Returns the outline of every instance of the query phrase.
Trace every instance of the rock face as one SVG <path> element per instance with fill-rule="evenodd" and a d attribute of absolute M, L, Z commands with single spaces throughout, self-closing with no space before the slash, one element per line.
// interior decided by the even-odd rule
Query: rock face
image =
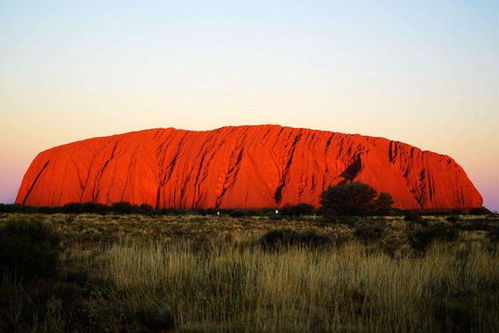
<path fill-rule="evenodd" d="M 271 125 L 227 127 L 209 131 L 189 131 L 170 128 L 147 130 L 74 142 L 44 151 L 35 158 L 25 174 L 15 203 L 32 206 L 58 206 L 73 202 L 97 202 L 107 204 L 122 201 L 162 208 L 250 208 L 277 207 L 304 202 L 318 206 L 321 192 L 329 186 L 343 182 L 360 181 L 369 184 L 378 190 L 392 194 L 397 208 L 408 209 L 449 209 L 482 207 L 482 198 L 461 167 L 450 157 L 419 149 L 406 144 L 381 138 Z"/>

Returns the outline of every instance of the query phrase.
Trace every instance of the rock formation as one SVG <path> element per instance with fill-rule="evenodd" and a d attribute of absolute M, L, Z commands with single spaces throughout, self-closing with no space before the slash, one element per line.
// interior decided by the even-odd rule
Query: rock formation
<path fill-rule="evenodd" d="M 124 201 L 134 204 L 146 204 L 160 208 L 248 208 L 277 207 L 304 202 L 318 206 L 321 192 L 329 186 L 343 182 L 360 181 L 369 184 L 378 190 L 392 194 L 397 208 L 408 209 L 449 209 L 482 207 L 482 198 L 464 171 L 451 157 L 419 149 L 403 143 L 382 138 L 269 125 L 228 127 L 207 131 L 192 131 L 169 128 L 145 130 L 106 137 L 94 138 L 67 144 L 44 151 L 36 157 L 25 174 L 15 203 L 32 206 L 58 206 L 73 202 L 97 202 L 107 204 Z"/>

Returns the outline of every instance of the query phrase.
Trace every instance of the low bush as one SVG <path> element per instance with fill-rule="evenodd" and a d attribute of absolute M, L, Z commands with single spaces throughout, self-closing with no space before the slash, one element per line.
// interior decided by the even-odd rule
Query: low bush
<path fill-rule="evenodd" d="M 0 212 L 11 213 L 21 213 L 34 214 L 38 213 L 43 214 L 51 214 L 60 213 L 62 207 L 43 207 L 25 206 L 18 204 L 0 204 Z"/>
<path fill-rule="evenodd" d="M 299 203 L 301 204 L 294 205 L 290 205 L 286 206 L 281 209 L 281 214 L 285 216 L 294 216 L 311 215 L 314 213 L 315 209 L 313 205 L 305 203 Z"/>
<path fill-rule="evenodd" d="M 153 212 L 156 214 L 161 215 L 191 215 L 198 214 L 201 212 L 197 212 L 192 210 L 183 209 L 169 208 L 163 208 L 159 209 L 155 209 Z"/>
<path fill-rule="evenodd" d="M 228 210 L 227 213 L 232 217 L 241 217 L 251 215 L 251 212 L 247 210 L 241 209 L 234 209 L 232 210 Z"/>
<path fill-rule="evenodd" d="M 386 223 L 383 221 L 376 221 L 371 223 L 368 222 L 359 224 L 355 226 L 354 233 L 355 236 L 364 242 L 371 242 L 380 240 L 384 236 L 386 229 Z"/>
<path fill-rule="evenodd" d="M 10 221 L 0 231 L 0 276 L 8 278 L 19 278 L 25 281 L 31 281 L 43 278 L 51 277 L 55 275 L 58 261 L 59 245 L 59 238 L 53 233 L 51 229 L 41 222 L 25 221 Z"/>
<path fill-rule="evenodd" d="M 137 207 L 135 206 L 134 206 L 128 202 L 115 202 L 117 203 L 113 203 L 110 207 L 110 209 L 113 213 L 120 214 L 130 214 L 137 211 Z"/>
<path fill-rule="evenodd" d="M 491 221 L 485 218 L 477 218 L 479 219 L 468 220 L 470 221 L 463 220 L 465 221 L 460 221 L 460 223 L 455 225 L 457 227 L 461 230 L 466 231 L 489 231 L 494 225 Z"/>
<path fill-rule="evenodd" d="M 409 243 L 413 249 L 421 252 L 425 252 L 429 245 L 436 241 L 452 241 L 457 239 L 458 235 L 458 231 L 451 226 L 446 225 L 442 223 L 432 225 L 424 226 L 414 228 L 408 231 L 408 239 Z"/>
<path fill-rule="evenodd" d="M 421 216 L 417 214 L 409 214 L 405 216 L 404 217 L 404 221 L 412 223 L 419 223 L 423 220 Z"/>
<path fill-rule="evenodd" d="M 495 225 L 493 226 L 491 226 L 487 233 L 488 238 L 493 242 L 498 242 L 499 240 L 499 226 Z"/>
<path fill-rule="evenodd" d="M 331 186 L 321 193 L 320 200 L 321 212 L 326 215 L 337 215 L 341 216 L 348 215 L 354 215 L 358 216 L 367 215 L 385 215 L 390 211 L 391 206 L 394 202 L 391 194 L 384 192 L 378 193 L 373 187 L 368 184 L 356 182 L 344 183 Z M 360 168 L 360 164 L 354 164 Z"/>
<path fill-rule="evenodd" d="M 303 246 L 312 248 L 327 245 L 332 243 L 331 238 L 326 235 L 313 232 L 299 232 L 291 230 L 275 230 L 267 233 L 260 237 L 259 244 L 265 249 L 276 250 L 274 249 L 285 248 L 291 246 Z"/>
<path fill-rule="evenodd" d="M 142 205 L 138 206 L 138 213 L 143 214 L 152 214 L 154 211 L 155 210 L 151 205 L 147 204 L 140 204 Z"/>
<path fill-rule="evenodd" d="M 265 207 L 267 208 L 263 208 L 254 211 L 254 215 L 263 216 L 270 216 L 275 215 L 275 208 L 269 207 Z"/>
<path fill-rule="evenodd" d="M 213 208 L 209 208 L 207 209 L 201 209 L 196 212 L 194 213 L 196 213 L 203 216 L 210 215 L 216 215 L 214 216 L 222 215 L 226 215 L 237 218 L 240 217 L 256 215 L 255 214 L 256 211 L 244 209 L 227 209 Z"/>
<path fill-rule="evenodd" d="M 4 213 L 19 212 L 21 211 L 23 207 L 22 205 L 14 204 L 6 204 L 0 203 L 0 212 Z"/>
<path fill-rule="evenodd" d="M 65 213 L 75 214 L 88 213 L 105 213 L 108 209 L 109 208 L 105 205 L 100 203 L 86 202 L 88 203 L 71 203 L 67 204 L 62 207 L 61 206 L 61 211 Z"/>
<path fill-rule="evenodd" d="M 469 210 L 469 214 L 474 215 L 487 215 L 491 213 L 487 208 L 483 207 L 477 207 Z"/>

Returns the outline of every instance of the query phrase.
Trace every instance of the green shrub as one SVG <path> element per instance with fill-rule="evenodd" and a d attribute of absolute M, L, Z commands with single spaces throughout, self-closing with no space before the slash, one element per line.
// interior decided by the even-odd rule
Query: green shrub
<path fill-rule="evenodd" d="M 67 213 L 75 214 L 88 213 L 105 213 L 109 209 L 106 205 L 99 203 L 87 202 L 85 203 L 69 203 L 61 207 L 62 212 Z"/>
<path fill-rule="evenodd" d="M 355 226 L 354 235 L 358 238 L 365 242 L 369 242 L 376 241 L 380 240 L 384 235 L 386 230 L 386 223 L 381 221 L 376 221 L 372 223 L 362 223 Z"/>
<path fill-rule="evenodd" d="M 359 215 L 382 214 L 386 214 L 389 210 L 393 202 L 392 196 L 390 194 L 383 192 L 378 195 L 377 191 L 371 186 L 367 184 L 359 182 L 353 182 L 331 186 L 326 190 L 322 192 L 320 197 L 321 211 L 326 215 Z"/>
<path fill-rule="evenodd" d="M 156 214 L 163 215 L 193 215 L 198 213 L 198 212 L 191 210 L 184 209 L 168 208 L 162 208 L 160 209 L 156 209 L 155 212 Z"/>
<path fill-rule="evenodd" d="M 469 214 L 476 215 L 486 215 L 492 213 L 487 208 L 483 207 L 478 207 L 470 209 Z"/>
<path fill-rule="evenodd" d="M 220 209 L 214 208 L 209 208 L 201 212 L 202 215 L 217 215 L 217 213 L 220 213 Z"/>
<path fill-rule="evenodd" d="M 137 207 L 137 213 L 147 215 L 153 215 L 156 211 L 151 205 L 147 204 L 142 204 L 139 206 L 134 206 Z"/>
<path fill-rule="evenodd" d="M 418 251 L 425 252 L 429 245 L 435 241 L 452 241 L 457 239 L 458 235 L 458 231 L 454 227 L 439 223 L 439 224 L 417 227 L 413 229 L 408 232 L 408 237 L 409 243 L 413 249 Z"/>
<path fill-rule="evenodd" d="M 358 182 L 354 182 L 354 183 L 331 186 L 321 194 L 320 204 L 323 210 L 326 214 L 339 215 L 364 215 L 368 213 L 372 210 L 372 203 L 377 195 L 376 190 L 370 186 L 366 184 Z"/>
<path fill-rule="evenodd" d="M 44 207 L 26 206 L 18 204 L 0 204 L 0 212 L 21 213 L 34 214 L 38 213 L 43 214 L 51 214 L 60 213 L 62 207 Z"/>
<path fill-rule="evenodd" d="M 461 230 L 466 231 L 489 231 L 494 225 L 491 221 L 485 218 L 481 218 L 479 219 L 474 219 L 466 221 L 462 221 L 457 225 Z"/>
<path fill-rule="evenodd" d="M 294 246 L 317 247 L 327 245 L 332 243 L 331 238 L 323 234 L 312 232 L 299 232 L 291 230 L 275 230 L 267 233 L 260 237 L 259 242 L 261 246 L 265 249 L 276 250 L 274 249 L 285 248 L 290 246 Z"/>
<path fill-rule="evenodd" d="M 499 240 L 499 226 L 497 225 L 493 225 L 495 226 L 491 226 L 487 233 L 487 235 L 492 242 L 498 242 Z"/>
<path fill-rule="evenodd" d="M 270 216 L 275 215 L 275 208 L 271 207 L 265 207 L 267 208 L 262 208 L 254 211 L 254 214 L 260 216 Z"/>
<path fill-rule="evenodd" d="M 47 278 L 55 275 L 58 261 L 59 245 L 59 238 L 47 226 L 40 222 L 24 221 L 13 221 L 7 223 L 0 231 L 0 273 L 1 277 L 8 276 L 20 277 L 23 281 L 31 281 L 43 278 Z"/>
<path fill-rule="evenodd" d="M 305 203 L 299 203 L 301 204 L 294 205 L 290 205 L 286 206 L 281 209 L 281 214 L 285 216 L 294 216 L 311 215 L 314 213 L 315 209 L 313 205 Z"/>
<path fill-rule="evenodd" d="M 114 202 L 110 207 L 110 208 L 113 213 L 120 214 L 130 214 L 136 211 L 137 209 L 138 208 L 132 205 L 128 202 Z"/>
<path fill-rule="evenodd" d="M 375 200 L 374 200 L 372 209 L 374 214 L 381 215 L 385 215 L 389 213 L 392 205 L 394 201 L 392 197 L 389 193 L 383 192 L 381 192 Z"/>
<path fill-rule="evenodd" d="M 21 212 L 24 210 L 24 206 L 16 204 L 6 204 L 0 203 L 0 212 L 4 213 L 17 212 Z"/>
<path fill-rule="evenodd" d="M 241 209 L 231 209 L 233 210 L 228 210 L 227 213 L 232 217 L 236 217 L 234 218 L 240 217 L 247 216 L 251 215 L 251 212 L 247 210 Z"/>

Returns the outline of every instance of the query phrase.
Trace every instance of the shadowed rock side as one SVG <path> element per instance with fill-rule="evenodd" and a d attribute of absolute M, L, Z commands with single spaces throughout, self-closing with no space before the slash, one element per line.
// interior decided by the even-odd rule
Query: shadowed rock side
<path fill-rule="evenodd" d="M 172 129 L 154 129 L 79 141 L 47 150 L 37 155 L 24 177 L 15 203 L 33 206 L 58 206 L 73 202 L 98 202 L 106 204 L 123 200 L 137 205 L 144 203 L 160 208 L 251 208 L 276 207 L 304 202 L 318 206 L 320 193 L 330 185 L 345 182 L 360 181 L 392 194 L 397 208 L 410 209 L 446 209 L 480 207 L 483 200 L 460 166 L 449 156 L 428 152 L 406 144 L 381 138 L 268 125 L 227 127 L 209 131 L 192 131 Z"/>

